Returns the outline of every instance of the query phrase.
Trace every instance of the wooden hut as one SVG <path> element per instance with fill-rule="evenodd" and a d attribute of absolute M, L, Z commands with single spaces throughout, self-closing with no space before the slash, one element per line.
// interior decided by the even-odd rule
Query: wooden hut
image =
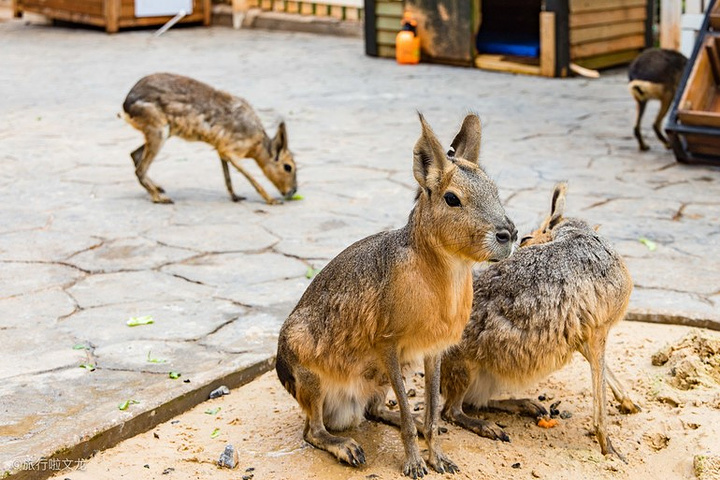
<path fill-rule="evenodd" d="M 44 15 L 51 19 L 95 26 L 103 28 L 109 33 L 114 33 L 123 28 L 151 26 L 160 26 L 171 20 L 175 14 L 144 14 L 138 11 L 135 0 L 13 0 L 13 9 L 15 17 L 21 17 L 24 12 L 30 12 Z M 211 19 L 211 0 L 186 0 L 192 9 L 178 23 L 201 23 L 206 26 L 210 25 Z M 156 8 L 163 3 L 156 0 L 155 5 L 145 0 L 145 4 L 150 5 L 151 9 Z"/>
<path fill-rule="evenodd" d="M 641 51 L 652 44 L 653 0 L 365 0 L 365 42 L 367 55 L 395 57 L 395 39 L 404 12 L 410 12 L 417 21 L 423 59 L 427 61 L 474 66 L 485 69 L 558 77 L 566 76 L 573 65 L 594 69 L 628 63 Z"/>

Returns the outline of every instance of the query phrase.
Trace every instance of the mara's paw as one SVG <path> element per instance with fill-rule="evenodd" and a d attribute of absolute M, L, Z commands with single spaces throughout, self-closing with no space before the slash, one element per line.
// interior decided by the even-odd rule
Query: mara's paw
<path fill-rule="evenodd" d="M 480 436 L 494 440 L 499 440 L 505 442 L 510 442 L 510 437 L 505 433 L 503 429 L 496 424 L 485 420 L 473 419 L 464 424 L 461 425 Z"/>
<path fill-rule="evenodd" d="M 348 440 L 337 446 L 334 452 L 332 452 L 339 460 L 348 464 L 354 467 L 358 467 L 366 463 L 366 459 L 364 451 L 360 445 L 352 439 L 348 439 Z"/>
<path fill-rule="evenodd" d="M 620 413 L 625 414 L 633 414 L 637 413 L 641 411 L 641 407 L 633 402 L 631 399 L 626 397 L 622 401 L 618 407 Z"/>
<path fill-rule="evenodd" d="M 417 459 L 415 460 L 410 460 L 406 461 L 403 470 L 404 475 L 414 479 L 421 478 L 425 476 L 428 472 L 426 464 L 423 459 Z"/>
<path fill-rule="evenodd" d="M 460 471 L 458 466 L 455 463 L 442 453 L 437 454 L 430 454 L 429 464 L 435 471 L 442 474 L 446 473 L 450 473 L 454 474 Z"/>

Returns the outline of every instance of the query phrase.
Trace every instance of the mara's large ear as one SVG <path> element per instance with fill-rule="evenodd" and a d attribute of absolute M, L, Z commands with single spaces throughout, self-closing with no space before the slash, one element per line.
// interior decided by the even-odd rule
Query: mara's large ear
<path fill-rule="evenodd" d="M 548 224 L 548 228 L 552 228 L 562 220 L 565 210 L 565 200 L 567 188 L 567 182 L 560 182 L 555 185 L 552 197 L 551 206 L 551 210 Z"/>
<path fill-rule="evenodd" d="M 416 179 L 420 186 L 425 189 L 431 189 L 440 182 L 443 172 L 449 167 L 450 163 L 446 156 L 444 149 L 430 127 L 425 120 L 422 114 L 418 114 L 422 128 L 421 136 L 416 143 L 413 152 L 414 159 L 413 172 Z"/>
<path fill-rule="evenodd" d="M 470 114 L 465 117 L 460 130 L 454 139 L 451 145 L 451 155 L 475 163 L 479 163 L 479 158 L 481 138 L 481 125 L 479 117 L 474 114 Z"/>
<path fill-rule="evenodd" d="M 275 155 L 276 162 L 279 159 L 278 154 L 281 150 L 287 149 L 288 143 L 285 121 L 281 121 L 276 134 L 272 141 L 272 149 Z"/>

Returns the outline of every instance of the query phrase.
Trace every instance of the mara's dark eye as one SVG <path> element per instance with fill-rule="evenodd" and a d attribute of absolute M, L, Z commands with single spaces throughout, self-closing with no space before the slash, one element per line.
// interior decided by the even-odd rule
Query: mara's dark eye
<path fill-rule="evenodd" d="M 461 203 L 459 199 L 455 194 L 451 192 L 448 192 L 444 194 L 444 199 L 448 206 L 453 207 L 457 207 L 461 206 Z"/>
<path fill-rule="evenodd" d="M 287 172 L 292 172 L 292 166 L 289 164 L 284 164 L 284 170 Z"/>

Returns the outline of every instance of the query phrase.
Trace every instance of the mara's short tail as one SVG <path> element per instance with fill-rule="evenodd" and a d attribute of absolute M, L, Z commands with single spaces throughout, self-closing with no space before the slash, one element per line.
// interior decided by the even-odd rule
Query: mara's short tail
<path fill-rule="evenodd" d="M 655 83 L 643 80 L 636 80 L 629 81 L 628 88 L 632 96 L 639 102 L 655 99 L 661 100 L 665 95 L 667 91 L 667 86 L 660 83 Z"/>
<path fill-rule="evenodd" d="M 276 366 L 275 366 L 278 377 L 285 389 L 296 399 L 296 382 L 289 365 L 281 349 L 278 349 L 276 360 Z"/>

